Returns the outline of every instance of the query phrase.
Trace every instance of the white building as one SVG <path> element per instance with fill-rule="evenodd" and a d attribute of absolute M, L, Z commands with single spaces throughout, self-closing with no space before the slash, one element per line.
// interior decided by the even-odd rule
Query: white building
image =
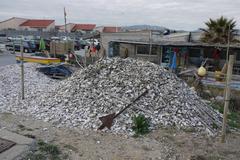
<path fill-rule="evenodd" d="M 12 17 L 12 18 L 5 20 L 1 22 L 0 23 L 0 30 L 9 29 L 18 30 L 20 29 L 20 25 L 26 21 L 28 20 L 24 18 Z"/>
<path fill-rule="evenodd" d="M 28 20 L 24 22 L 21 24 L 20 24 L 19 28 L 20 26 L 20 30 L 36 31 L 50 31 L 55 29 L 55 20 L 47 20 L 43 19 L 45 20 L 37 19 L 32 19 Z"/>
<path fill-rule="evenodd" d="M 74 23 L 69 23 L 67 24 L 66 25 L 66 30 L 69 34 L 70 33 L 75 25 Z M 65 25 L 62 25 L 58 27 L 58 30 L 61 32 L 65 32 Z"/>
<path fill-rule="evenodd" d="M 95 24 L 79 24 L 70 23 L 66 24 L 66 31 L 70 33 L 71 32 L 90 32 L 94 30 L 96 26 Z M 63 26 L 59 26 L 58 29 L 60 32 L 65 32 L 65 25 L 61 25 Z"/>

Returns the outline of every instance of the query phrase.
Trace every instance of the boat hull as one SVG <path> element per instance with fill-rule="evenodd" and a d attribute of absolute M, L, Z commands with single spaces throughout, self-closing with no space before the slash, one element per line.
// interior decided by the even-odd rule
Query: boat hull
<path fill-rule="evenodd" d="M 39 57 L 37 57 L 39 56 L 24 56 L 23 59 L 24 62 L 38 63 L 41 64 L 49 64 L 60 63 L 60 59 L 56 58 Z M 20 57 L 22 56 L 16 56 L 16 61 L 19 62 L 20 62 L 22 58 Z"/>

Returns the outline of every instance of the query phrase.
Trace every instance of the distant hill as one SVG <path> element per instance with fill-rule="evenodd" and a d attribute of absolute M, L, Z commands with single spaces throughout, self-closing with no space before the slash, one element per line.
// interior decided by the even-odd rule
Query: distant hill
<path fill-rule="evenodd" d="M 240 35 L 240 29 L 237 29 L 236 33 L 238 34 L 236 35 Z"/>
<path fill-rule="evenodd" d="M 134 25 L 132 26 L 124 26 L 123 25 L 122 30 L 129 31 L 136 31 L 145 30 L 149 30 L 164 31 L 168 29 L 165 27 L 153 25 Z"/>

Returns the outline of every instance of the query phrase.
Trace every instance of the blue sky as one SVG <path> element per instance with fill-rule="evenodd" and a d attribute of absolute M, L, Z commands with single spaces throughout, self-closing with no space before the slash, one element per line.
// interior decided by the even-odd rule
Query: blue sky
<path fill-rule="evenodd" d="M 66 7 L 68 22 L 83 23 L 94 23 L 98 25 L 117 25 L 121 26 L 123 25 L 146 24 L 164 26 L 173 29 L 195 30 L 201 27 L 204 27 L 204 22 L 211 18 L 217 18 L 222 15 L 236 20 L 238 25 L 237 27 L 240 28 L 240 0 L 0 0 L 0 21 L 13 17 L 55 19 L 57 24 L 64 24 L 63 13 L 63 8 Z"/>

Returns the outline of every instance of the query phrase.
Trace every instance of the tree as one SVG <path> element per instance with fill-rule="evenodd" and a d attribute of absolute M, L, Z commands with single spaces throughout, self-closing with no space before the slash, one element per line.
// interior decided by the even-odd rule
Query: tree
<path fill-rule="evenodd" d="M 227 44 L 228 42 L 228 34 L 230 42 L 237 42 L 236 38 L 235 40 L 234 38 L 234 34 L 235 34 L 237 30 L 235 29 L 236 25 L 236 21 L 235 21 L 232 19 L 228 19 L 222 16 L 219 18 L 214 20 L 210 18 L 208 22 L 204 22 L 207 27 L 207 29 L 200 29 L 204 32 L 201 39 L 203 41 L 201 42 L 212 43 L 216 43 Z"/>

